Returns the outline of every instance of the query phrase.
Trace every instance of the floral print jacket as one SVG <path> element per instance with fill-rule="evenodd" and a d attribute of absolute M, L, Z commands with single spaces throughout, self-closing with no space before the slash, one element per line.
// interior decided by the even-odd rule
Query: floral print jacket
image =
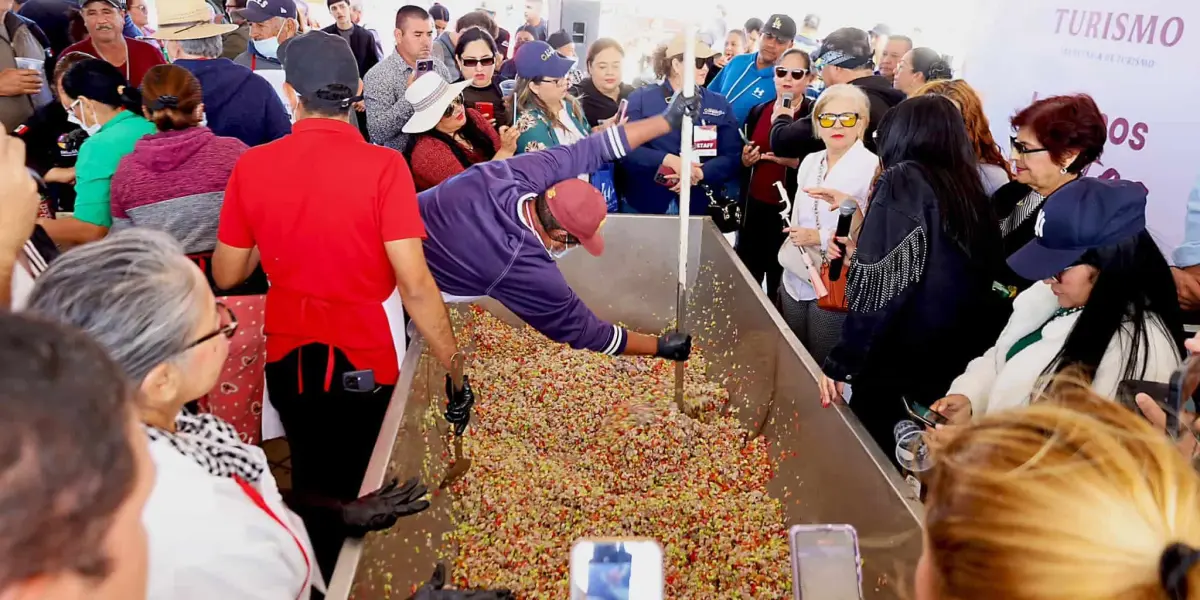
<path fill-rule="evenodd" d="M 537 107 L 520 110 L 515 126 L 521 131 L 517 145 L 517 154 L 537 151 L 555 147 L 561 145 L 558 136 L 555 132 L 554 123 L 548 115 Z M 586 117 L 571 110 L 569 102 L 565 108 L 578 129 L 585 137 L 591 133 L 591 128 L 587 122 Z"/>

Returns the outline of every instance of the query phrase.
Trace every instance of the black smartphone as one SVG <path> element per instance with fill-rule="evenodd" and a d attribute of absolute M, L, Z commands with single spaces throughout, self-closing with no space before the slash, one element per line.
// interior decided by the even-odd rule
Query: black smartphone
<path fill-rule="evenodd" d="M 418 76 L 421 74 L 434 71 L 434 63 L 433 59 L 422 59 L 416 61 L 416 69 Z"/>
<path fill-rule="evenodd" d="M 1185 411 L 1196 413 L 1196 407 L 1193 402 L 1189 407 L 1188 402 L 1193 399 L 1200 382 L 1200 356 L 1194 355 L 1188 357 L 1178 369 L 1172 374 L 1168 386 L 1167 402 L 1164 408 L 1167 416 L 1166 427 L 1168 434 L 1174 439 L 1178 439 L 1180 433 L 1179 416 Z"/>
<path fill-rule="evenodd" d="M 1132 411 L 1136 414 L 1144 416 L 1136 403 L 1136 396 L 1141 393 L 1145 393 L 1155 400 L 1161 406 L 1165 406 L 1169 393 L 1169 384 L 1149 381 L 1128 379 L 1118 383 L 1115 399 L 1118 403 Z"/>
<path fill-rule="evenodd" d="M 342 373 L 343 388 L 347 391 L 356 392 L 371 392 L 376 389 L 376 385 L 373 370 L 361 370 Z"/>
<path fill-rule="evenodd" d="M 949 423 L 949 419 L 943 415 L 919 403 L 910 402 L 906 397 L 902 397 L 906 412 L 912 417 L 928 427 L 932 428 Z"/>

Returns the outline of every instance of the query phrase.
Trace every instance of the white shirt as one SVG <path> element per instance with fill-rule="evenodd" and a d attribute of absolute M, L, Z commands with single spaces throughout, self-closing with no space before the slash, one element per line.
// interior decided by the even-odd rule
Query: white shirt
<path fill-rule="evenodd" d="M 1004 169 L 996 165 L 990 164 L 980 164 L 978 168 L 981 176 L 981 180 L 986 193 L 991 197 L 997 189 L 1010 182 L 1010 176 Z"/>
<path fill-rule="evenodd" d="M 270 471 L 266 470 L 255 487 L 273 513 L 286 524 L 286 528 L 257 506 L 233 479 L 212 475 L 193 460 L 172 447 L 165 438 L 149 442 L 150 454 L 156 468 L 156 481 L 141 517 L 149 539 L 148 600 L 244 600 L 309 598 L 311 584 L 324 589 L 308 536 L 301 520 L 285 506 Z M 304 546 L 303 554 L 296 540 Z"/>
<path fill-rule="evenodd" d="M 1033 393 L 1040 391 L 1047 382 L 1041 379 L 1046 368 L 1059 353 L 1081 314 L 1077 312 L 1047 322 L 1058 308 L 1059 304 L 1049 285 L 1039 281 L 1015 299 L 1013 313 L 994 346 L 984 354 L 969 363 L 964 373 L 953 381 L 946 395 L 961 394 L 970 399 L 975 417 L 1006 409 L 1027 406 Z M 1112 399 L 1124 375 L 1124 367 L 1131 354 L 1132 325 L 1127 322 L 1109 343 L 1096 370 L 1091 389 L 1100 395 Z M 1156 317 L 1146 330 L 1148 354 L 1143 380 L 1166 383 L 1180 362 L 1179 352 L 1172 338 Z M 1008 360 L 1007 355 L 1016 342 L 1044 325 L 1041 339 L 1025 348 Z"/>
<path fill-rule="evenodd" d="M 572 145 L 580 141 L 587 136 L 579 129 L 568 113 L 569 107 L 565 105 L 557 112 L 557 123 L 553 130 L 561 145 Z M 584 181 L 590 181 L 590 174 L 585 174 L 578 175 L 578 178 Z"/>
<path fill-rule="evenodd" d="M 838 190 L 854 198 L 865 213 L 870 186 L 879 162 L 877 157 L 859 141 L 821 178 L 822 165 L 826 159 L 827 151 L 822 151 L 808 155 L 801 164 L 798 173 L 798 189 L 793 201 L 790 224 L 794 227 L 820 229 L 821 248 L 826 248 L 836 229 L 839 216 L 838 210 L 827 202 L 808 195 L 803 190 L 807 188 L 819 187 Z M 785 269 L 782 278 L 783 287 L 790 297 L 799 302 L 817 300 L 816 292 L 810 284 L 806 274 L 797 274 Z M 785 240 L 784 244 L 791 244 L 791 240 Z"/>

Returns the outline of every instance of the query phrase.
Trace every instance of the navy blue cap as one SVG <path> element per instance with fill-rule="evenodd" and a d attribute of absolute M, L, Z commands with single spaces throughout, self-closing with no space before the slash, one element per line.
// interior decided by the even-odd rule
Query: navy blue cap
<path fill-rule="evenodd" d="M 560 54 L 546 42 L 536 40 L 522 44 L 516 53 L 514 59 L 518 76 L 525 79 L 550 78 L 562 78 L 574 67 L 575 61 Z"/>
<path fill-rule="evenodd" d="M 1065 185 L 1048 198 L 1038 215 L 1035 227 L 1035 238 L 1008 258 L 1008 264 L 1016 274 L 1026 279 L 1036 281 L 1052 277 L 1074 264 L 1089 250 L 1110 246 L 1137 235 L 1146 229 L 1145 211 L 1147 194 L 1146 188 L 1139 182 L 1082 178 Z"/>
<path fill-rule="evenodd" d="M 234 11 L 239 17 L 253 23 L 261 23 L 275 17 L 281 17 L 287 19 L 297 19 L 297 9 L 294 0 L 247 0 L 245 8 Z"/>

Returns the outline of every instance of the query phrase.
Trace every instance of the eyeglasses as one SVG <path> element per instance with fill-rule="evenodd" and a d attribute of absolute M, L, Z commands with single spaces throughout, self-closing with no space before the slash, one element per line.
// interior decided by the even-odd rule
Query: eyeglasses
<path fill-rule="evenodd" d="M 576 246 L 580 244 L 579 239 L 569 233 L 564 235 L 561 239 L 555 236 L 550 236 L 552 240 L 563 244 L 569 246 Z"/>
<path fill-rule="evenodd" d="M 540 77 L 535 79 L 534 78 L 534 82 L 540 84 L 549 84 L 557 86 L 564 87 L 567 85 L 567 80 L 563 78 L 556 78 Z"/>
<path fill-rule="evenodd" d="M 236 316 L 226 305 L 220 302 L 216 302 L 216 307 L 221 316 L 222 323 L 218 329 L 197 339 L 184 348 L 181 353 L 198 346 L 203 343 L 220 335 L 224 335 L 227 339 L 232 339 L 237 329 L 238 323 Z"/>
<path fill-rule="evenodd" d="M 483 58 L 461 58 L 461 61 L 464 67 L 469 68 L 474 68 L 478 66 L 489 67 L 495 64 L 495 57 L 485 57 Z"/>
<path fill-rule="evenodd" d="M 808 71 L 804 69 L 792 69 L 790 70 L 783 67 L 776 67 L 774 71 L 776 77 L 782 79 L 788 77 L 790 73 L 791 79 L 800 80 L 804 78 L 808 75 Z"/>
<path fill-rule="evenodd" d="M 450 118 L 455 112 L 457 107 L 461 107 L 464 103 L 464 99 L 462 95 L 459 95 L 451 101 L 451 102 L 444 111 L 443 118 Z"/>
<path fill-rule="evenodd" d="M 1050 151 L 1046 148 L 1031 148 L 1025 143 L 1020 141 L 1014 136 L 1010 136 L 1010 146 L 1013 152 L 1018 154 L 1025 155 L 1040 153 Z"/>
<path fill-rule="evenodd" d="M 823 128 L 830 128 L 834 127 L 835 123 L 839 123 L 844 127 L 850 128 L 856 126 L 859 118 L 859 113 L 841 113 L 837 114 L 831 113 L 823 113 L 818 115 L 818 123 Z"/>
<path fill-rule="evenodd" d="M 1062 279 L 1065 274 L 1072 269 L 1081 266 L 1081 264 L 1076 264 L 1069 266 L 1058 273 L 1050 277 L 1050 280 L 1054 283 L 1062 283 Z"/>

